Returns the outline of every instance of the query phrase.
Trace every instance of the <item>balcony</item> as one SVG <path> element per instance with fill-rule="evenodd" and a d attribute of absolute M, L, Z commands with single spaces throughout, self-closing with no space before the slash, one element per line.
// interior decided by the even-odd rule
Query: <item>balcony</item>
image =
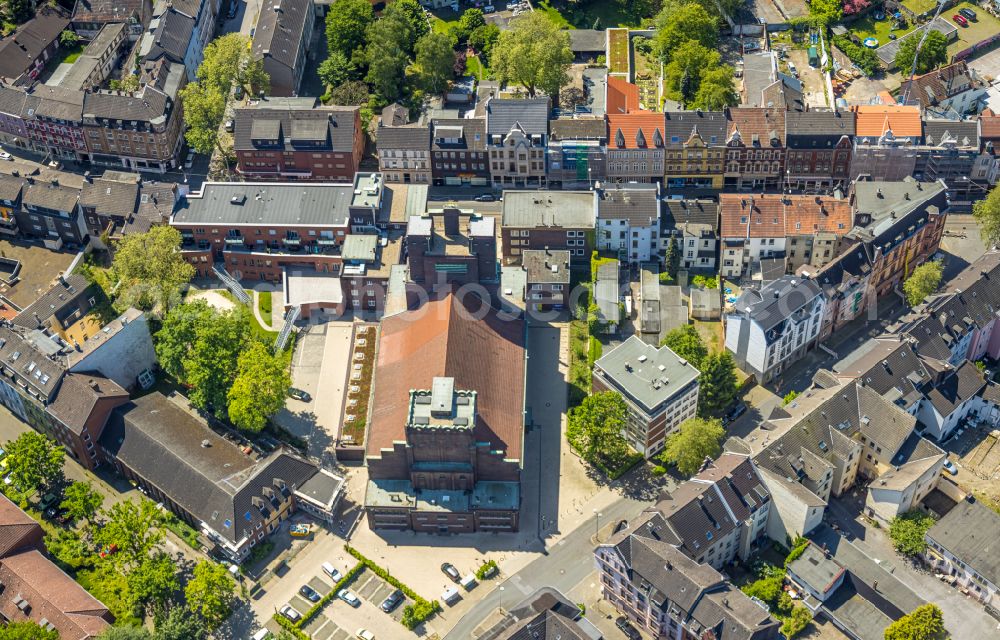
<path fill-rule="evenodd" d="M 245 239 L 241 236 L 227 236 L 225 239 L 226 246 L 241 245 L 245 243 Z"/>
<path fill-rule="evenodd" d="M 282 243 L 286 246 L 297 247 L 301 246 L 301 238 L 296 236 L 287 236 L 282 239 Z"/>

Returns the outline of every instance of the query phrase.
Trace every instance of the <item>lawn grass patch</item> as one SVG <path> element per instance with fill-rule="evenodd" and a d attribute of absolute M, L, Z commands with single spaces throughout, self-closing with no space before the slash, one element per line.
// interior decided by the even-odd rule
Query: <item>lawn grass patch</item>
<path fill-rule="evenodd" d="M 263 320 L 273 327 L 272 314 L 272 292 L 268 291 L 262 291 L 258 293 L 258 309 Z"/>
<path fill-rule="evenodd" d="M 200 551 L 201 545 L 198 539 L 198 532 L 188 524 L 171 513 L 167 512 L 170 515 L 164 520 L 164 527 L 171 531 L 191 547 L 194 551 Z"/>
<path fill-rule="evenodd" d="M 476 56 L 471 56 L 466 58 L 466 73 L 475 77 L 480 81 L 485 78 L 486 71 L 482 64 L 481 60 Z"/>
<path fill-rule="evenodd" d="M 629 71 L 629 38 L 627 29 L 609 29 L 607 32 L 610 52 L 609 69 L 609 73 L 622 73 L 627 74 Z"/>
<path fill-rule="evenodd" d="M 920 15 L 934 11 L 936 9 L 937 3 L 933 0 L 902 0 L 901 4 L 915 14 Z"/>
<path fill-rule="evenodd" d="M 551 6 L 549 0 L 541 0 L 534 4 L 534 9 L 544 14 L 555 24 L 561 29 L 575 29 L 576 27 L 557 9 Z"/>
<path fill-rule="evenodd" d="M 914 30 L 916 25 L 908 21 L 908 25 L 905 29 L 899 30 L 892 29 L 893 22 L 887 19 L 876 21 L 871 13 L 851 24 L 849 29 L 862 43 L 866 37 L 873 37 L 877 39 L 880 47 L 890 43 L 889 33 L 895 34 L 897 40 L 907 34 Z"/>
<path fill-rule="evenodd" d="M 64 54 L 61 63 L 73 64 L 82 54 L 84 48 L 83 44 L 78 44 L 70 48 L 63 49 Z"/>

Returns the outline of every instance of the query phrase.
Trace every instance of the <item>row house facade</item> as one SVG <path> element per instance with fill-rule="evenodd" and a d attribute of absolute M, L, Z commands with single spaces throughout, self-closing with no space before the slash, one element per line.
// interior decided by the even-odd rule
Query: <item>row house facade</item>
<path fill-rule="evenodd" d="M 491 175 L 495 187 L 543 187 L 546 183 L 546 151 L 549 134 L 548 126 L 551 103 L 548 97 L 519 100 L 515 99 L 491 98 L 486 105 L 486 132 Z"/>
<path fill-rule="evenodd" d="M 846 187 L 850 177 L 850 164 L 852 144 L 855 133 L 855 120 L 852 111 L 790 111 L 785 115 L 787 155 L 786 164 L 786 184 L 789 189 L 797 190 L 814 191 Z"/>
<path fill-rule="evenodd" d="M 659 259 L 660 203 L 659 183 L 647 184 L 610 184 L 596 190 L 598 201 L 596 244 L 598 250 L 616 253 L 621 261 L 631 265 Z"/>
<path fill-rule="evenodd" d="M 723 168 L 724 164 L 727 120 L 724 112 L 696 111 L 668 111 L 664 113 L 665 167 L 665 190 L 704 189 L 721 189 L 724 181 Z"/>
<path fill-rule="evenodd" d="M 399 126 L 391 126 L 380 123 L 376 133 L 376 145 L 379 161 L 379 170 L 384 175 L 387 182 L 414 184 L 430 184 L 432 180 L 432 173 L 430 127 L 425 124 L 416 123 Z"/>
<path fill-rule="evenodd" d="M 917 155 L 915 148 L 922 139 L 922 128 L 919 106 L 878 105 L 863 105 L 854 107 L 856 130 L 851 157 L 851 180 L 898 181 L 915 173 Z"/>
<path fill-rule="evenodd" d="M 616 183 L 636 182 L 645 183 L 662 181 L 664 173 L 665 141 L 664 136 L 664 118 L 662 113 L 636 111 L 629 113 L 608 115 L 608 127 L 607 180 Z"/>
<path fill-rule="evenodd" d="M 594 239 L 598 205 L 595 192 L 590 191 L 508 191 L 504 193 L 501 218 L 502 258 L 504 265 L 520 264 L 523 250 L 565 250 L 569 252 L 572 268 L 583 268 L 589 265 L 591 253 L 595 247 Z"/>
<path fill-rule="evenodd" d="M 549 124 L 550 136 L 546 154 L 549 187 L 571 189 L 588 188 L 598 181 L 604 180 L 606 176 L 607 136 L 607 125 L 604 118 L 588 117 L 584 118 L 561 118 L 553 120 Z"/>
<path fill-rule="evenodd" d="M 785 150 L 785 111 L 772 108 L 746 108 L 730 109 L 726 146 L 725 186 L 744 190 L 777 189 L 784 183 Z"/>
<path fill-rule="evenodd" d="M 463 185 L 484 186 L 490 183 L 489 159 L 486 144 L 486 132 L 485 121 L 480 118 L 434 118 L 431 124 L 431 155 L 433 183 L 437 185 Z"/>

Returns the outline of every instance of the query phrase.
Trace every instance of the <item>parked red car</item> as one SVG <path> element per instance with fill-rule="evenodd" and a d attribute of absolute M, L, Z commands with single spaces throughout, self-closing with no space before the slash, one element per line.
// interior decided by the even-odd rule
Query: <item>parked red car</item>
<path fill-rule="evenodd" d="M 963 16 L 956 13 L 953 17 L 953 21 L 963 27 L 968 27 L 968 20 Z"/>

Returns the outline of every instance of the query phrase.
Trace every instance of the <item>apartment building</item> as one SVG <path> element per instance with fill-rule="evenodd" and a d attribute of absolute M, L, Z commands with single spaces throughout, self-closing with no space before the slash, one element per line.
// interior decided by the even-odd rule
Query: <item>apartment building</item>
<path fill-rule="evenodd" d="M 60 185 L 57 180 L 41 181 L 28 177 L 22 189 L 21 201 L 22 207 L 15 215 L 21 233 L 27 237 L 41 239 L 47 248 L 58 250 L 65 246 L 82 248 L 88 241 L 88 233 L 80 207 L 81 189 Z"/>
<path fill-rule="evenodd" d="M 92 41 L 88 43 L 70 69 L 59 82 L 59 86 L 74 90 L 99 89 L 102 83 L 110 76 L 111 72 L 118 63 L 127 41 L 127 26 L 121 22 L 107 25 L 96 33 Z"/>
<path fill-rule="evenodd" d="M 598 250 L 617 253 L 620 261 L 630 264 L 659 260 L 660 202 L 659 183 L 646 184 L 609 184 L 597 190 L 597 216 L 596 245 Z"/>
<path fill-rule="evenodd" d="M 59 36 L 70 24 L 69 16 L 57 5 L 44 5 L 39 7 L 32 18 L 16 28 L 14 32 L 0 42 L 0 80 L 9 85 L 22 86 L 29 86 L 36 81 L 48 62 L 54 57 L 59 47 Z"/>
<path fill-rule="evenodd" d="M 914 147 L 922 141 L 922 126 L 919 106 L 862 105 L 853 107 L 856 118 L 856 132 L 851 157 L 850 180 L 899 181 L 914 174 L 917 156 Z"/>
<path fill-rule="evenodd" d="M 522 267 L 525 273 L 524 301 L 529 308 L 541 311 L 564 309 L 570 293 L 570 255 L 568 250 L 528 250 L 522 252 Z"/>
<path fill-rule="evenodd" d="M 912 80 L 904 79 L 900 88 L 900 96 L 906 95 L 908 104 L 918 104 L 926 115 L 931 117 L 958 120 L 971 113 L 978 113 L 987 93 L 988 85 L 979 75 L 977 71 L 969 67 L 966 61 L 962 60 L 938 68 L 926 74 L 914 76 Z"/>
<path fill-rule="evenodd" d="M 628 407 L 627 423 L 623 435 L 629 445 L 649 459 L 663 450 L 666 438 L 686 420 L 696 415 L 699 387 L 698 378 L 700 373 L 692 364 L 681 358 L 666 346 L 658 347 L 650 345 L 633 335 L 620 345 L 603 355 L 595 364 L 592 376 L 592 388 L 594 392 L 611 391 L 621 394 Z"/>
<path fill-rule="evenodd" d="M 430 127 L 423 123 L 414 123 L 398 126 L 387 125 L 384 114 L 376 133 L 376 145 L 379 161 L 379 168 L 388 183 L 432 184 L 432 173 Z"/>
<path fill-rule="evenodd" d="M 93 40 L 101 29 L 108 25 L 125 24 L 127 40 L 134 42 L 139 38 L 151 19 L 153 4 L 151 0 L 75 0 L 72 15 L 70 28 L 84 40 Z"/>
<path fill-rule="evenodd" d="M 546 151 L 549 135 L 548 127 L 551 105 L 549 97 L 522 99 L 504 99 L 493 97 L 485 105 L 487 145 L 493 184 L 498 187 L 521 187 L 534 186 L 541 187 L 546 184 Z"/>
<path fill-rule="evenodd" d="M 934 570 L 956 578 L 956 585 L 967 590 L 973 596 L 986 605 L 994 605 L 997 594 L 1000 590 L 1000 567 L 990 547 L 1000 534 L 1000 516 L 986 506 L 970 498 L 959 503 L 929 529 L 925 535 L 928 546 L 924 556 Z"/>
<path fill-rule="evenodd" d="M 810 279 L 792 276 L 784 276 L 766 284 L 759 289 L 745 289 L 734 305 L 734 310 L 725 317 L 725 347 L 732 353 L 738 367 L 762 384 L 779 379 L 781 372 L 816 345 L 825 303 L 820 287 Z"/>
<path fill-rule="evenodd" d="M 681 257 L 680 266 L 685 269 L 715 271 L 719 246 L 719 206 L 717 202 L 705 199 L 691 200 L 666 199 L 662 201 L 660 224 L 660 251 L 663 256 L 667 248 L 667 243 L 672 240 L 679 241 L 681 248 Z"/>
<path fill-rule="evenodd" d="M 489 161 L 487 156 L 485 120 L 481 118 L 434 118 L 431 123 L 431 155 L 433 184 L 438 185 L 463 185 L 484 186 L 490 184 L 490 174 Z"/>
<path fill-rule="evenodd" d="M 598 205 L 596 193 L 588 191 L 505 191 L 503 196 L 501 225 L 504 265 L 519 264 L 523 250 L 569 250 L 573 267 L 580 268 L 588 265 L 593 248 Z"/>
<path fill-rule="evenodd" d="M 787 151 L 785 184 L 789 189 L 814 192 L 836 188 L 845 188 L 850 180 L 851 153 L 855 134 L 855 114 L 851 111 L 829 110 L 811 110 L 807 111 L 789 111 L 786 115 L 786 139 Z"/>
<path fill-rule="evenodd" d="M 589 117 L 561 118 L 551 120 L 549 124 L 550 134 L 547 150 L 547 180 L 551 188 L 581 189 L 590 187 L 596 182 L 603 181 L 606 177 L 606 163 L 608 134 L 605 118 Z"/>
<path fill-rule="evenodd" d="M 784 182 L 785 159 L 786 155 L 785 140 L 785 110 L 772 108 L 737 107 L 728 111 L 724 186 L 744 190 L 779 189 Z"/>
<path fill-rule="evenodd" d="M 408 222 L 405 241 L 410 280 L 425 283 L 428 287 L 448 283 L 464 284 L 469 283 L 496 282 L 499 278 L 496 242 L 496 218 L 478 215 L 472 210 L 463 210 L 453 206 L 447 206 L 441 209 L 430 209 L 422 216 L 411 216 Z"/>
<path fill-rule="evenodd" d="M 645 183 L 662 181 L 664 174 L 665 142 L 664 133 L 664 117 L 662 113 L 638 111 L 627 113 L 608 113 L 608 144 L 606 173 L 608 181 L 614 183 L 636 182 Z"/>
<path fill-rule="evenodd" d="M 425 303 L 422 308 L 387 316 L 382 320 L 373 381 L 373 398 L 369 408 L 365 455 L 369 478 L 365 496 L 365 509 L 371 529 L 405 530 L 430 533 L 512 532 L 520 529 L 521 473 L 524 458 L 525 328 L 521 320 L 502 319 L 475 296 L 448 295 Z"/>
<path fill-rule="evenodd" d="M 262 61 L 264 70 L 270 77 L 270 95 L 284 97 L 297 95 L 306 64 L 308 49 L 312 37 L 315 20 L 314 0 L 278 0 L 270 4 L 261 7 L 252 39 L 251 50 L 255 59 Z"/>
<path fill-rule="evenodd" d="M 332 521 L 344 487 L 344 478 L 317 468 L 313 463 L 281 450 L 261 458 L 245 454 L 238 445 L 217 434 L 203 421 L 160 393 L 156 392 L 135 399 L 114 410 L 99 441 L 104 458 L 120 474 L 143 489 L 150 498 L 162 504 L 213 542 L 212 551 L 235 563 L 245 560 L 253 548 L 261 543 L 295 512 L 300 509 L 321 520 Z"/>
<path fill-rule="evenodd" d="M 727 121 L 725 112 L 699 111 L 675 111 L 669 110 L 664 113 L 664 134 L 665 146 L 664 163 L 666 191 L 696 189 L 721 189 L 724 181 L 724 161 L 726 153 Z"/>
<path fill-rule="evenodd" d="M 750 598 L 733 586 L 714 568 L 691 559 L 675 545 L 661 515 L 655 512 L 647 512 L 618 530 L 605 542 L 598 544 L 594 553 L 604 599 L 631 622 L 653 637 L 700 638 L 707 635 L 734 640 L 776 640 L 780 637 L 779 624 L 769 613 L 766 605 Z"/>
<path fill-rule="evenodd" d="M 932 181 L 943 180 L 948 189 L 948 198 L 953 211 L 971 212 L 973 201 L 985 196 L 990 186 L 986 180 L 976 180 L 975 176 L 993 163 L 992 155 L 981 151 L 978 122 L 973 120 L 959 121 L 926 118 L 923 122 L 924 132 L 923 142 L 917 149 L 914 177 L 919 180 Z"/>
<path fill-rule="evenodd" d="M 85 156 L 88 152 L 83 126 L 83 112 L 85 93 L 62 88 L 40 85 L 28 90 L 20 117 L 24 120 L 28 140 L 23 143 L 26 148 L 58 158 L 73 160 Z"/>
<path fill-rule="evenodd" d="M 365 137 L 361 123 L 359 107 L 323 106 L 315 97 L 301 98 L 266 98 L 234 110 L 233 149 L 237 159 L 237 172 L 247 180 L 293 180 L 339 182 L 351 181 L 358 169 L 364 149 Z"/>

